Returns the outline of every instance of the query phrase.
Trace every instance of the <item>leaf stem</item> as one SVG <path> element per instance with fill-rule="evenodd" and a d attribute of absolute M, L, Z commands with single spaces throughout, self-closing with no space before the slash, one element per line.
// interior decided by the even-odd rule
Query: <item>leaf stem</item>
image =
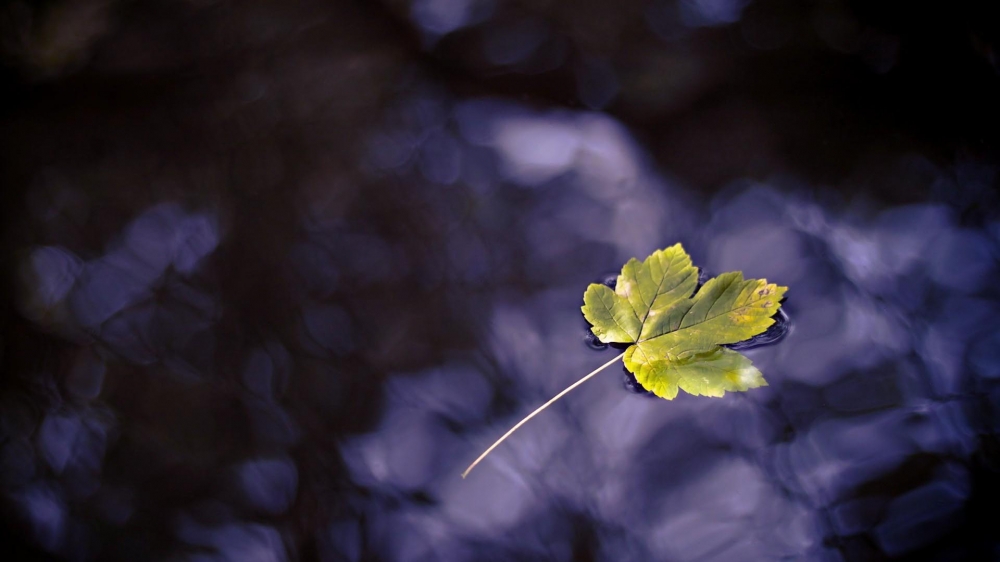
<path fill-rule="evenodd" d="M 565 389 L 521 420 L 494 443 L 473 462 L 461 475 L 463 479 L 491 452 L 519 428 L 532 418 L 571 391 L 600 372 L 613 364 L 622 358 L 625 352 L 622 353 L 585 376 Z"/>

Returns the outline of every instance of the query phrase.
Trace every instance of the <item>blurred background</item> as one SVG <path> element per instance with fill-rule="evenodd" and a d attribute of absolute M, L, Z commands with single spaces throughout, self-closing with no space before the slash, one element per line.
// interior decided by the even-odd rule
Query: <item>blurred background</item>
<path fill-rule="evenodd" d="M 815 0 L 256 0 L 0 0 L 0 212 L 3 307 L 0 311 L 0 534 L 8 560 L 505 561 L 1000 560 L 995 514 L 1000 495 L 1000 287 L 996 282 L 999 251 L 1000 4 L 985 1 Z M 460 472 L 513 422 L 618 352 L 595 345 L 579 310 L 587 283 L 603 281 L 627 260 L 680 241 L 707 274 L 736 270 L 788 286 L 789 334 L 779 343 L 747 351 L 771 386 L 717 399 L 681 395 L 671 403 L 629 390 L 621 366 L 607 370 L 528 423 L 463 481 Z"/>

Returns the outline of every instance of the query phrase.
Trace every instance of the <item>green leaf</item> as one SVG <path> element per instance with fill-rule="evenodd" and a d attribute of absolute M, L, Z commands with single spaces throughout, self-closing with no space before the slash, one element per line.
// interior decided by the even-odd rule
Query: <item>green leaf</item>
<path fill-rule="evenodd" d="M 569 392 L 621 359 L 643 386 L 662 398 L 673 399 L 681 388 L 689 394 L 720 397 L 727 391 L 743 391 L 768 384 L 747 357 L 720 345 L 745 340 L 763 332 L 771 325 L 787 288 L 768 283 L 764 280 L 744 279 L 741 272 L 730 272 L 709 280 L 696 294 L 698 272 L 680 244 L 655 252 L 642 262 L 633 258 L 626 263 L 617 279 L 615 291 L 601 284 L 591 284 L 586 290 L 582 310 L 594 333 L 604 343 L 631 343 L 623 353 L 590 372 L 526 416 L 492 444 L 462 474 L 463 478 L 515 431 Z"/>
<path fill-rule="evenodd" d="M 632 259 L 624 266 L 614 292 L 602 285 L 591 284 L 585 293 L 583 311 L 598 338 L 604 343 L 632 343 L 624 355 L 625 366 L 645 388 L 666 399 L 675 398 L 679 388 L 696 395 L 721 396 L 727 391 L 742 391 L 767 384 L 760 373 L 745 356 L 719 346 L 745 340 L 763 332 L 775 322 L 771 317 L 777 312 L 786 289 L 762 280 L 744 279 L 741 272 L 725 273 L 708 281 L 692 296 L 697 280 L 697 270 L 681 246 L 677 245 L 658 251 L 642 262 Z"/>

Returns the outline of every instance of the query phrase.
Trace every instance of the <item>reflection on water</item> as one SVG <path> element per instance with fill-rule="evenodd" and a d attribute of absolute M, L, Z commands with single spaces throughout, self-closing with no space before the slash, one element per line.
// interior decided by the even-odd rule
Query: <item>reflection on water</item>
<path fill-rule="evenodd" d="M 767 110 L 749 98 L 735 105 L 747 161 L 762 160 L 710 190 L 671 169 L 697 169 L 694 178 L 724 178 L 735 160 L 715 160 L 715 145 L 689 130 L 698 162 L 663 160 L 661 143 L 634 121 L 636 113 L 662 117 L 719 79 L 698 34 L 734 29 L 752 48 L 767 51 L 793 40 L 787 12 L 767 3 L 726 0 L 633 3 L 635 22 L 595 4 L 577 11 L 529 12 L 510 3 L 475 0 L 414 0 L 385 7 L 418 35 L 422 50 L 494 78 L 565 70 L 582 110 L 455 86 L 375 47 L 365 58 L 309 35 L 308 14 L 232 31 L 253 50 L 300 40 L 280 65 L 243 72 L 232 85 L 138 99 L 179 112 L 162 120 L 124 109 L 69 105 L 66 114 L 95 112 L 103 126 L 61 124 L 105 147 L 93 159 L 61 160 L 40 142 L 31 119 L 11 129 L 38 147 L 18 170 L 27 194 L 10 212 L 15 314 L 3 334 L 4 384 L 0 397 L 0 491 L 8 533 L 25 553 L 77 560 L 734 560 L 988 559 L 1000 555 L 994 535 L 972 516 L 995 501 L 1000 389 L 1000 295 L 994 280 L 1000 252 L 996 164 L 972 155 L 937 160 L 910 146 L 875 153 L 851 181 L 877 185 L 898 173 L 928 197 L 899 198 L 891 188 L 844 192 L 774 163 L 779 124 L 757 128 Z M 704 273 L 734 271 L 789 286 L 789 298 L 769 331 L 737 345 L 763 372 L 770 386 L 714 399 L 682 394 L 672 401 L 651 398 L 623 368 L 609 369 L 531 421 L 463 480 L 460 471 L 515 421 L 619 351 L 594 340 L 581 317 L 582 291 L 629 259 L 680 241 Z M 805 18 L 828 50 L 847 49 L 878 75 L 895 65 L 894 38 L 857 30 L 839 13 Z M 629 25 L 641 25 L 658 44 L 692 46 L 626 64 L 586 42 L 590 32 L 625 43 Z M 162 64 L 121 49 L 94 59 L 101 72 Z M 351 8 L 328 8 L 331 26 L 360 16 Z M 677 84 L 653 81 L 667 67 Z"/>
<path fill-rule="evenodd" d="M 286 254 L 290 296 L 305 292 L 290 311 L 287 327 L 257 344 L 222 341 L 225 299 L 210 282 L 220 233 L 215 212 L 162 204 L 138 213 L 100 255 L 85 259 L 62 245 L 35 246 L 25 258 L 25 316 L 73 343 L 60 370 L 35 372 L 32 393 L 6 395 L 3 483 L 36 542 L 54 553 L 91 544 L 96 536 L 146 529 L 151 517 L 166 517 L 164 532 L 180 549 L 208 549 L 228 559 L 288 557 L 286 527 L 305 510 L 321 510 L 323 556 L 357 558 L 374 551 L 386 559 L 475 558 L 485 551 L 515 558 L 570 559 L 582 532 L 600 559 L 711 559 L 838 558 L 845 542 L 896 556 L 933 543 L 960 526 L 976 478 L 969 466 L 995 421 L 983 402 L 996 378 L 993 348 L 997 303 L 990 285 L 998 243 L 988 230 L 963 225 L 956 209 L 940 203 L 891 207 L 865 215 L 821 206 L 813 194 L 755 183 L 735 186 L 703 207 L 655 172 L 621 128 L 597 115 L 532 113 L 511 104 L 460 102 L 435 127 L 450 147 L 392 172 L 422 186 L 410 196 L 433 217 L 445 246 L 414 254 L 401 239 L 350 221 L 306 223 Z M 680 238 L 710 271 L 737 269 L 791 286 L 794 331 L 784 314 L 769 332 L 733 348 L 746 350 L 772 386 L 716 400 L 683 396 L 672 402 L 635 398 L 611 372 L 583 387 L 514 436 L 465 481 L 456 477 L 467 462 L 506 427 L 604 359 L 580 345 L 579 299 L 595 272 Z M 351 363 L 406 362 L 407 345 L 429 345 L 419 327 L 449 319 L 451 307 L 473 307 L 474 346 L 440 345 L 440 358 L 417 370 L 391 368 L 363 375 L 380 379 L 376 394 L 353 394 Z M 444 310 L 427 311 L 407 327 L 384 325 L 374 309 L 354 303 L 353 292 L 379 286 L 371 294 L 411 287 L 411 299 L 433 291 Z M 494 176 L 479 171 L 477 185 L 458 188 L 438 164 L 474 152 Z M 323 438 L 323 427 L 361 408 L 373 422 Z M 503 139 L 523 132 L 560 148 L 521 153 Z M 438 268 L 426 287 L 411 283 L 411 271 Z M 463 119 L 486 128 L 481 134 L 462 135 Z"/>

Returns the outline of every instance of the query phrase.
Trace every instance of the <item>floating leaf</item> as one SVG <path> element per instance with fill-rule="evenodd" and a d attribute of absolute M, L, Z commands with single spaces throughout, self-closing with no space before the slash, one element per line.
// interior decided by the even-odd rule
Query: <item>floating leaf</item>
<path fill-rule="evenodd" d="M 741 391 L 766 385 L 762 375 L 743 355 L 719 346 L 746 340 L 765 331 L 773 322 L 786 288 L 755 279 L 744 279 L 741 272 L 725 273 L 708 281 L 693 295 L 697 272 L 681 244 L 653 253 L 644 263 L 632 259 L 624 267 L 615 290 L 592 283 L 585 292 L 583 312 L 598 338 L 605 343 L 631 343 L 623 358 L 626 367 L 643 387 L 666 399 L 675 398 L 679 388 L 696 395 L 721 396 L 727 391 Z"/>
<path fill-rule="evenodd" d="M 680 389 L 694 395 L 721 397 L 725 392 L 744 391 L 767 384 L 759 370 L 742 354 L 720 346 L 747 340 L 765 331 L 775 322 L 772 318 L 778 311 L 787 288 L 754 279 L 744 279 L 741 272 L 726 273 L 707 281 L 697 292 L 698 270 L 680 244 L 655 252 L 643 261 L 632 258 L 624 265 L 614 290 L 602 284 L 592 284 L 585 290 L 582 311 L 600 342 L 630 344 L 624 352 L 571 385 L 520 421 L 473 462 L 461 476 L 466 476 L 480 461 L 522 425 L 567 393 L 620 359 L 643 387 L 663 398 L 673 399 Z"/>

